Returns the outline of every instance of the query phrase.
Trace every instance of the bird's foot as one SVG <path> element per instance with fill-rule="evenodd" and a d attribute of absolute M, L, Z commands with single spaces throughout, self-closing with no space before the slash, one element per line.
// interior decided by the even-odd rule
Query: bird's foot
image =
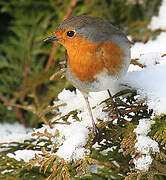
<path fill-rule="evenodd" d="M 101 132 L 99 128 L 98 128 L 96 124 L 93 126 L 94 138 L 92 141 L 93 145 L 94 144 L 99 141 L 99 140 L 101 136 Z"/>
<path fill-rule="evenodd" d="M 119 120 L 121 116 L 122 118 L 124 116 L 122 112 L 120 111 L 122 110 L 119 110 L 115 103 L 115 102 L 109 90 L 110 89 L 107 90 L 111 100 L 111 105 L 112 103 L 111 107 L 113 111 L 114 109 L 118 118 Z"/>
<path fill-rule="evenodd" d="M 104 111 L 111 111 L 114 115 L 115 113 L 117 118 L 124 117 L 124 115 L 123 111 L 116 107 L 110 106 L 112 107 L 110 107 Z"/>
<path fill-rule="evenodd" d="M 124 117 L 124 114 L 123 113 L 120 109 L 115 106 L 115 110 L 118 117 L 121 118 L 119 117 Z"/>

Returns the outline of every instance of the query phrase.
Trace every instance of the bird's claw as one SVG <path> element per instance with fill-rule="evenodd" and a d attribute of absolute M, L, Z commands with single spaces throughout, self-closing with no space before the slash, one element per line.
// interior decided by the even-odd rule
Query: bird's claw
<path fill-rule="evenodd" d="M 122 111 L 118 108 L 116 108 L 116 110 L 117 114 L 121 117 L 124 117 L 124 115 Z"/>
<path fill-rule="evenodd" d="M 94 139 L 92 141 L 93 145 L 94 144 L 99 141 L 99 140 L 101 136 L 101 132 L 99 128 L 95 125 L 96 126 L 93 126 L 94 135 Z"/>

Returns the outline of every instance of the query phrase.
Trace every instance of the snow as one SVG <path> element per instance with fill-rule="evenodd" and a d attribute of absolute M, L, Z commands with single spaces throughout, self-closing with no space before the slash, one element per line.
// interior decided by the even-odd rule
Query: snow
<path fill-rule="evenodd" d="M 147 135 L 150 131 L 151 125 L 155 123 L 153 120 L 147 119 L 142 119 L 138 121 L 140 122 L 139 123 L 137 127 L 137 128 L 134 129 L 134 131 L 136 134 L 137 135 L 136 140 L 135 147 L 138 152 L 142 154 L 142 156 L 137 159 L 134 159 L 133 162 L 135 164 L 135 168 L 140 169 L 138 170 L 143 170 L 147 171 L 149 167 L 152 162 L 152 158 L 150 154 L 150 152 L 154 153 L 159 152 L 159 147 L 157 142 L 153 140 L 148 136 Z"/>
<path fill-rule="evenodd" d="M 152 159 L 150 155 L 144 156 L 143 154 L 143 156 L 137 159 L 138 160 L 134 159 L 133 162 L 135 164 L 135 168 L 141 170 L 148 171 L 149 167 L 152 162 Z"/>
<path fill-rule="evenodd" d="M 13 153 L 15 154 L 9 153 L 7 155 L 8 157 L 16 159 L 18 161 L 24 160 L 25 162 L 29 162 L 29 160 L 33 159 L 36 153 L 37 154 L 41 154 L 41 151 L 28 150 L 24 149 L 26 150 L 18 150 Z"/>
<path fill-rule="evenodd" d="M 166 37 L 166 33 L 164 32 L 163 32 L 154 40 L 149 40 L 146 44 L 140 43 L 141 42 L 135 43 L 135 44 L 131 49 L 131 57 L 134 58 L 138 58 L 141 56 L 139 55 L 145 54 L 149 54 L 149 59 L 151 59 L 151 52 L 153 56 L 153 53 L 158 53 L 160 52 L 162 54 L 166 53 L 165 41 Z"/>
<path fill-rule="evenodd" d="M 8 169 L 10 170 L 6 169 L 0 173 L 3 174 L 8 173 L 13 171 L 13 169 Z"/>
<path fill-rule="evenodd" d="M 66 106 L 60 106 L 59 109 L 60 113 L 61 111 L 61 115 L 65 115 L 71 111 L 75 110 L 79 110 L 82 111 L 83 114 L 81 114 L 80 113 L 79 118 L 86 119 L 88 118 L 89 120 L 89 115 L 87 111 L 86 111 L 87 109 L 84 97 L 78 89 L 76 90 L 76 94 L 73 90 L 73 92 L 64 89 L 58 96 L 59 101 L 58 102 L 54 102 L 55 107 L 56 106 L 60 104 L 66 103 Z M 109 97 L 107 92 L 103 91 L 100 92 L 92 92 L 91 91 L 89 100 L 91 107 L 97 106 L 101 103 L 100 102 L 108 98 Z M 96 110 L 93 110 L 92 108 L 93 114 L 99 116 L 104 114 L 98 111 L 100 108 Z M 101 118 L 106 118 L 102 116 L 101 116 Z M 89 124 L 88 121 L 87 123 Z"/>
<path fill-rule="evenodd" d="M 150 22 L 149 28 L 153 30 L 160 29 L 161 29 L 165 30 L 166 28 L 166 18 L 165 20 L 166 16 L 165 14 L 166 10 L 166 0 L 162 0 L 162 2 L 161 6 L 159 10 L 159 15 L 157 16 L 152 17 L 151 24 Z"/>
<path fill-rule="evenodd" d="M 103 155 L 108 155 L 106 154 L 110 151 L 112 151 L 118 147 L 116 146 L 111 146 L 113 147 L 109 147 L 106 149 L 99 152 Z"/>
<path fill-rule="evenodd" d="M 11 124 L 3 123 L 4 124 L 0 124 L 0 143 L 9 143 L 14 141 L 15 142 L 23 142 L 25 141 L 23 140 L 30 139 L 31 135 L 27 132 L 31 130 L 29 129 L 27 129 L 22 125 L 18 123 Z"/>
<path fill-rule="evenodd" d="M 146 66 L 145 68 L 135 67 L 134 65 L 130 65 L 129 70 L 124 79 L 123 83 L 135 88 L 142 99 L 146 98 L 148 106 L 149 109 L 153 109 L 154 113 L 157 114 L 166 113 L 166 80 L 165 82 L 166 73 L 165 68 L 166 70 L 166 55 L 165 57 L 166 51 L 165 41 L 166 39 L 166 32 L 162 32 L 155 40 L 149 40 L 146 44 L 140 43 L 136 43 L 131 49 L 131 56 L 134 60 L 134 58 L 139 58 L 138 62 Z M 151 22 L 149 26 L 152 30 L 155 29 L 159 28 L 166 29 L 165 21 L 166 17 L 165 11 L 166 9 L 166 0 L 163 0 L 162 5 L 160 8 L 158 17 L 153 17 Z"/>
<path fill-rule="evenodd" d="M 58 116 L 52 121 L 57 121 L 58 118 L 67 114 L 72 111 L 79 110 L 78 116 L 79 120 L 77 122 L 75 119 L 71 114 L 68 119 L 68 121 L 72 124 L 66 125 L 57 124 L 55 128 L 59 133 L 61 135 L 54 140 L 58 145 L 58 149 L 56 153 L 59 157 L 65 159 L 66 161 L 77 160 L 81 158 L 85 158 L 86 154 L 88 154 L 89 150 L 85 148 L 85 146 L 88 140 L 92 125 L 91 120 L 87 111 L 87 109 L 85 101 L 83 97 L 83 96 L 79 90 L 76 90 L 76 94 L 73 90 L 73 92 L 64 89 L 58 96 L 59 100 L 59 101 L 54 102 L 54 105 L 57 106 L 61 104 L 67 104 L 64 106 L 60 106 L 59 109 L 60 116 Z M 99 104 L 99 103 L 107 98 L 108 98 L 108 94 L 106 92 L 102 91 L 103 92 L 94 93 L 90 93 L 90 98 L 89 99 L 91 106 L 92 107 L 96 107 L 92 109 L 92 111 L 97 122 L 96 118 L 101 119 L 104 121 L 108 121 L 109 120 L 108 115 L 107 113 L 102 111 L 105 104 L 106 103 Z M 58 120 L 59 123 L 63 120 Z"/>
<path fill-rule="evenodd" d="M 137 136 L 137 141 L 135 145 L 135 147 L 137 150 L 137 151 L 142 153 L 143 154 L 147 154 L 151 151 L 155 153 L 155 152 L 159 152 L 159 150 L 158 143 L 150 138 L 150 137 L 142 135 L 138 135 L 140 136 Z"/>
<path fill-rule="evenodd" d="M 166 80 L 162 77 L 166 77 L 166 64 L 159 64 L 155 65 L 151 64 L 153 65 L 149 65 L 141 70 L 137 71 L 129 71 L 125 78 L 125 84 L 127 84 L 133 88 L 135 88 L 136 89 L 138 94 L 140 94 L 142 99 L 145 98 L 147 98 L 147 102 L 148 106 L 149 109 L 153 109 L 156 114 L 166 113 L 166 82 L 165 84 Z"/>
<path fill-rule="evenodd" d="M 64 89 L 58 96 L 59 100 L 54 102 L 55 107 L 59 105 L 59 115 L 51 121 L 63 122 L 63 120 L 59 118 L 68 114 L 69 112 L 78 110 L 78 115 L 77 113 L 78 120 L 75 119 L 71 113 L 68 119 L 69 124 L 57 124 L 52 128 L 44 124 L 42 128 L 32 130 L 28 130 L 18 123 L 12 125 L 5 123 L 0 125 L 0 143 L 23 142 L 28 139 L 35 138 L 32 134 L 34 132 L 39 132 L 43 133 L 46 128 L 48 133 L 55 134 L 58 130 L 59 136 L 51 139 L 52 142 L 57 144 L 57 152 L 52 153 L 68 161 L 75 161 L 86 156 L 86 155 L 90 153 L 86 146 L 91 130 L 91 121 L 87 109 L 85 101 L 80 91 L 78 90 L 72 92 Z M 130 65 L 128 72 L 124 78 L 122 83 L 127 85 L 137 90 L 138 95 L 140 99 L 146 99 L 149 109 L 153 109 L 154 114 L 166 113 L 166 83 L 165 79 L 166 75 L 166 56 L 162 56 L 166 53 L 165 39 L 166 41 L 166 32 L 162 32 L 155 40 L 149 40 L 146 44 L 140 43 L 136 43 L 131 49 L 131 57 L 140 59 L 137 61 L 147 67 L 141 68 L 135 65 Z M 137 151 L 142 154 L 142 156 L 133 160 L 136 169 L 147 171 L 153 159 L 151 156 L 150 152 L 154 153 L 159 152 L 158 143 L 150 138 L 148 135 L 150 131 L 151 125 L 155 123 L 150 119 L 141 119 L 134 131 L 136 134 L 136 140 L 135 147 Z M 96 123 L 98 123 L 98 118 L 105 122 L 109 120 L 108 113 L 102 111 L 106 103 L 100 103 L 108 97 L 107 92 L 103 91 L 102 92 L 90 93 L 90 97 L 89 100 Z M 162 6 L 160 7 L 159 16 L 153 17 L 149 27 L 152 31 L 159 28 L 166 30 L 166 25 L 165 21 L 166 17 L 166 0 L 163 0 Z M 42 151 L 24 150 L 16 150 L 13 154 L 8 152 L 8 156 L 14 158 L 19 161 L 23 160 L 26 162 L 33 158 L 35 153 L 40 154 Z M 101 152 L 105 155 L 110 149 Z M 43 142 L 39 145 L 44 145 Z M 49 147 L 53 148 L 53 145 Z M 5 149 L 0 149 L 1 151 Z M 94 144 L 93 148 L 95 148 Z"/>
<path fill-rule="evenodd" d="M 63 158 L 67 161 L 76 160 L 82 158 L 84 158 L 85 154 L 89 151 L 84 148 L 84 147 L 86 144 L 88 139 L 88 135 L 89 131 L 88 130 L 83 123 L 79 122 L 73 122 L 71 125 L 59 126 L 58 130 L 60 130 L 60 134 L 61 138 L 64 137 L 65 137 L 65 139 L 61 145 L 60 145 L 58 150 L 56 154 L 57 155 L 61 158 Z M 62 139 L 61 140 L 62 142 Z"/>
<path fill-rule="evenodd" d="M 150 131 L 151 125 L 155 123 L 155 121 L 147 119 L 142 119 L 138 121 L 140 122 L 139 123 L 137 127 L 138 128 L 135 128 L 133 132 L 134 132 L 138 135 L 145 135 L 146 136 Z"/>

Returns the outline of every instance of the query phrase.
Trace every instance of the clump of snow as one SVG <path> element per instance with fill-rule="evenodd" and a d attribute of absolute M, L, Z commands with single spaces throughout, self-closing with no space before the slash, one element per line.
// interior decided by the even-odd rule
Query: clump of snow
<path fill-rule="evenodd" d="M 150 138 L 150 137 L 142 135 L 138 135 L 140 136 L 137 136 L 137 141 L 135 145 L 135 147 L 137 150 L 139 152 L 143 154 L 148 154 L 150 151 L 154 153 L 156 152 L 160 152 L 159 151 L 158 143 Z"/>
<path fill-rule="evenodd" d="M 139 123 L 137 127 L 137 128 L 134 129 L 134 131 L 136 134 L 137 135 L 136 140 L 135 147 L 139 153 L 143 154 L 142 156 L 137 159 L 134 159 L 135 168 L 140 169 L 138 170 L 143 170 L 147 171 L 149 167 L 152 162 L 152 159 L 150 155 L 150 152 L 154 153 L 159 152 L 158 142 L 157 144 L 157 142 L 153 140 L 148 136 L 147 135 L 150 131 L 151 125 L 155 122 L 149 119 L 141 119 L 140 121 L 139 119 Z"/>
<path fill-rule="evenodd" d="M 86 145 L 88 138 L 89 131 L 82 122 L 74 122 L 70 125 L 66 125 L 62 126 L 60 125 L 56 128 L 59 130 L 59 134 L 60 132 L 59 142 L 62 142 L 58 148 L 58 150 L 56 153 L 59 157 L 64 159 L 67 161 L 76 160 L 85 157 L 85 154 L 88 153 L 88 150 L 83 147 Z"/>
<path fill-rule="evenodd" d="M 152 159 L 150 155 L 146 155 L 145 157 L 143 154 L 143 156 L 137 159 L 138 160 L 134 159 L 133 162 L 135 164 L 135 168 L 141 170 L 148 171 L 149 167 L 152 162 Z"/>
<path fill-rule="evenodd" d="M 116 146 L 111 146 L 113 147 L 109 147 L 106 149 L 101 151 L 100 153 L 103 155 L 108 155 L 106 154 L 110 151 L 112 151 L 118 147 Z"/>
<path fill-rule="evenodd" d="M 7 155 L 8 157 L 16 159 L 18 161 L 24 160 L 26 162 L 30 161 L 29 160 L 34 158 L 35 154 L 41 154 L 41 151 L 28 150 L 24 149 L 26 150 L 18 150 L 13 153 L 15 154 L 9 153 Z"/>
<path fill-rule="evenodd" d="M 142 97 L 140 98 L 146 98 L 147 100 L 148 107 L 149 109 L 153 109 L 156 114 L 166 113 L 166 87 L 165 78 L 162 77 L 166 77 L 166 61 L 163 61 L 162 57 L 160 55 L 160 58 L 158 58 L 158 63 L 161 62 L 163 63 L 161 64 L 155 64 L 146 65 L 148 66 L 140 70 L 132 71 L 130 68 L 130 73 L 129 71 L 125 77 L 124 82 L 124 83 L 136 89 L 138 94 Z M 152 58 L 152 63 L 155 61 Z M 151 58 L 149 55 L 149 59 L 151 59 Z"/>
<path fill-rule="evenodd" d="M 33 130 L 27 129 L 22 125 L 18 123 L 11 124 L 5 123 L 2 124 L 0 124 L 0 143 L 4 143 L 17 142 L 24 142 L 24 140 L 32 138 L 31 137 L 31 133 L 29 132 Z"/>
<path fill-rule="evenodd" d="M 2 171 L 1 174 L 9 173 L 10 172 L 15 171 L 12 169 L 6 169 Z"/>
<path fill-rule="evenodd" d="M 153 16 L 151 22 L 149 26 L 150 29 L 154 30 L 158 29 L 162 29 L 165 30 L 166 28 L 166 14 L 165 16 L 166 8 L 166 0 L 162 0 L 162 3 L 160 7 L 158 16 Z"/>
<path fill-rule="evenodd" d="M 137 128 L 134 129 L 134 132 L 138 135 L 145 135 L 146 136 L 150 131 L 151 125 L 155 123 L 155 121 L 147 119 L 141 119 L 140 121 L 139 119 L 139 123 L 137 127 Z"/>

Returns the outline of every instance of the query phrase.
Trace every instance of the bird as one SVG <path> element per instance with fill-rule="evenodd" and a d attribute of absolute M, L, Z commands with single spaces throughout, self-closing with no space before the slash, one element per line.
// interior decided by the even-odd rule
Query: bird
<path fill-rule="evenodd" d="M 126 35 L 120 30 L 111 24 L 101 19 L 85 15 L 79 15 L 77 16 L 71 16 L 66 19 L 59 24 L 56 28 L 53 36 L 44 39 L 44 42 L 49 42 L 56 41 L 64 46 L 66 50 L 67 58 L 67 63 L 66 78 L 73 86 L 81 91 L 85 99 L 90 118 L 91 118 L 94 135 L 93 144 L 97 142 L 101 134 L 100 130 L 97 126 L 94 119 L 88 98 L 89 98 L 89 92 L 97 92 L 107 90 L 112 102 L 113 107 L 120 116 L 121 114 L 114 102 L 111 91 L 115 89 L 120 83 L 127 71 L 130 63 L 130 46 L 131 44 Z"/>

